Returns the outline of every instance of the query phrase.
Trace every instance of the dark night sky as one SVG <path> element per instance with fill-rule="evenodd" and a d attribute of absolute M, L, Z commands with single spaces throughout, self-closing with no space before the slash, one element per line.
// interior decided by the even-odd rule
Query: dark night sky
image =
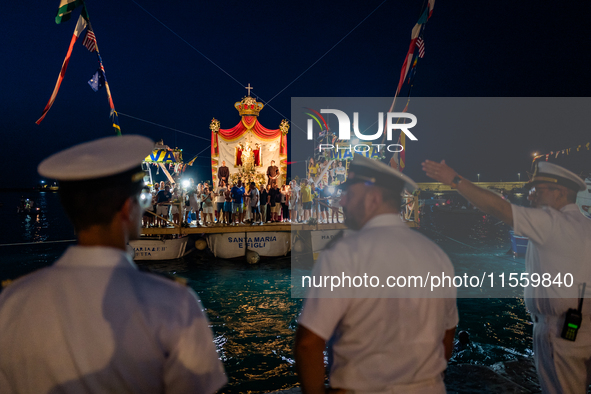
<path fill-rule="evenodd" d="M 232 104 L 247 94 L 243 86 L 253 85 L 253 95 L 269 103 L 260 115 L 262 125 L 275 129 L 283 118 L 290 118 L 290 97 L 393 97 L 410 39 L 410 33 L 419 16 L 424 1 L 364 1 L 298 2 L 276 1 L 238 2 L 219 1 L 87 0 L 87 5 L 118 112 L 183 131 L 177 132 L 121 115 L 119 119 L 123 134 L 142 134 L 183 149 L 187 159 L 209 146 L 209 122 L 213 116 L 220 120 L 222 128 L 232 128 L 240 119 Z M 411 96 L 418 97 L 586 97 L 590 87 L 589 75 L 591 27 L 589 2 L 508 1 L 476 2 L 438 0 L 425 32 L 426 54 L 420 63 Z M 77 9 L 70 21 L 56 26 L 54 19 L 59 0 L 39 2 L 10 2 L 4 5 L 1 54 L 5 79 L 1 96 L 4 169 L 4 186 L 34 186 L 39 180 L 35 166 L 48 155 L 73 144 L 112 134 L 106 92 L 93 92 L 87 83 L 97 68 L 96 58 L 78 40 L 55 104 L 39 127 L 35 123 L 51 94 L 79 14 Z M 591 141 L 589 130 L 569 128 L 567 118 L 563 130 L 541 133 L 536 129 L 525 129 L 505 140 L 465 138 L 463 129 L 452 135 L 434 133 L 408 149 L 410 175 L 419 181 L 426 180 L 417 166 L 424 159 L 445 159 L 470 179 L 482 172 L 482 180 L 508 180 L 528 170 L 532 153 L 566 148 Z M 209 149 L 205 151 L 191 171 L 207 175 Z"/>

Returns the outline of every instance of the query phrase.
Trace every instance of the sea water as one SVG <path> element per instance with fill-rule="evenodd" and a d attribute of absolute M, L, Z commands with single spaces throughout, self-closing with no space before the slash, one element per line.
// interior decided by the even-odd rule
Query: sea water
<path fill-rule="evenodd" d="M 290 258 L 264 259 L 257 265 L 249 265 L 240 260 L 233 261 L 210 259 L 193 252 L 184 258 L 170 261 L 139 262 L 154 269 L 185 277 L 201 299 L 210 320 L 219 357 L 223 361 L 230 383 L 220 392 L 227 393 L 259 393 L 288 388 L 297 385 L 292 351 L 297 319 L 303 300 L 291 298 L 291 275 Z M 51 264 L 73 243 L 74 233 L 62 210 L 56 193 L 29 193 L 1 192 L 0 197 L 0 274 L 0 280 L 13 279 Z M 489 299 L 457 299 L 460 319 L 458 330 L 467 330 L 470 334 L 474 346 L 453 356 L 451 363 L 468 363 L 488 365 L 532 355 L 532 326 L 521 296 L 511 298 Z M 491 264 L 511 270 L 523 269 L 523 258 L 515 258 L 506 252 L 510 249 L 509 228 L 495 220 L 481 215 L 434 214 L 423 217 L 420 231 L 441 246 L 454 263 L 472 265 L 476 270 L 489 271 Z M 16 214 L 16 208 L 21 197 L 33 199 L 43 212 L 37 217 Z"/>

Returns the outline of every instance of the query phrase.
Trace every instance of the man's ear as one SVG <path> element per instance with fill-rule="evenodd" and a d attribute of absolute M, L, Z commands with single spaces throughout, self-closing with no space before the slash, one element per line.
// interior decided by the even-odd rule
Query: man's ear
<path fill-rule="evenodd" d="M 127 222 L 131 221 L 130 220 L 133 208 L 134 200 L 135 197 L 130 197 L 125 200 L 125 201 L 122 207 L 118 213 L 120 215 L 121 219 Z"/>

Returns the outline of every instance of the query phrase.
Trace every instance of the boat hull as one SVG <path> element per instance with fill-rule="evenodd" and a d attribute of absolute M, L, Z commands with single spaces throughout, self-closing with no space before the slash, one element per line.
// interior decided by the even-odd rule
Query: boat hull
<path fill-rule="evenodd" d="M 142 237 L 142 239 L 130 241 L 129 244 L 134 252 L 134 260 L 170 260 L 179 258 L 185 256 L 193 250 L 193 245 L 189 243 L 191 238 L 187 236 L 179 238 L 154 238 Z"/>
<path fill-rule="evenodd" d="M 274 257 L 285 256 L 291 249 L 291 239 L 290 232 L 263 232 L 250 231 L 243 232 L 216 234 L 208 234 L 206 237 L 209 248 L 216 258 L 221 258 L 228 259 L 241 257 L 245 257 L 247 250 L 253 251 L 262 257 Z"/>

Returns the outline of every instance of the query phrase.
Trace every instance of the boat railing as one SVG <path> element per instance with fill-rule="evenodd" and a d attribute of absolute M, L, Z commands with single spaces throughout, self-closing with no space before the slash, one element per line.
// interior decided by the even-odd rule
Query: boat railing
<path fill-rule="evenodd" d="M 164 220 L 167 224 L 167 226 L 171 226 L 179 230 L 179 235 L 181 232 L 181 226 L 180 224 L 176 224 L 168 219 L 155 213 L 156 212 L 149 211 L 145 211 L 148 213 L 152 215 L 157 218 Z M 173 202 L 169 203 L 161 203 L 164 205 L 170 205 L 170 206 L 174 205 L 178 206 L 179 214 L 183 213 L 182 207 L 182 203 L 180 202 Z"/>
<path fill-rule="evenodd" d="M 403 197 L 404 202 L 402 208 L 403 219 L 407 222 L 412 222 L 418 227 L 420 221 L 419 202 L 419 198 L 418 194 L 405 194 Z"/>

